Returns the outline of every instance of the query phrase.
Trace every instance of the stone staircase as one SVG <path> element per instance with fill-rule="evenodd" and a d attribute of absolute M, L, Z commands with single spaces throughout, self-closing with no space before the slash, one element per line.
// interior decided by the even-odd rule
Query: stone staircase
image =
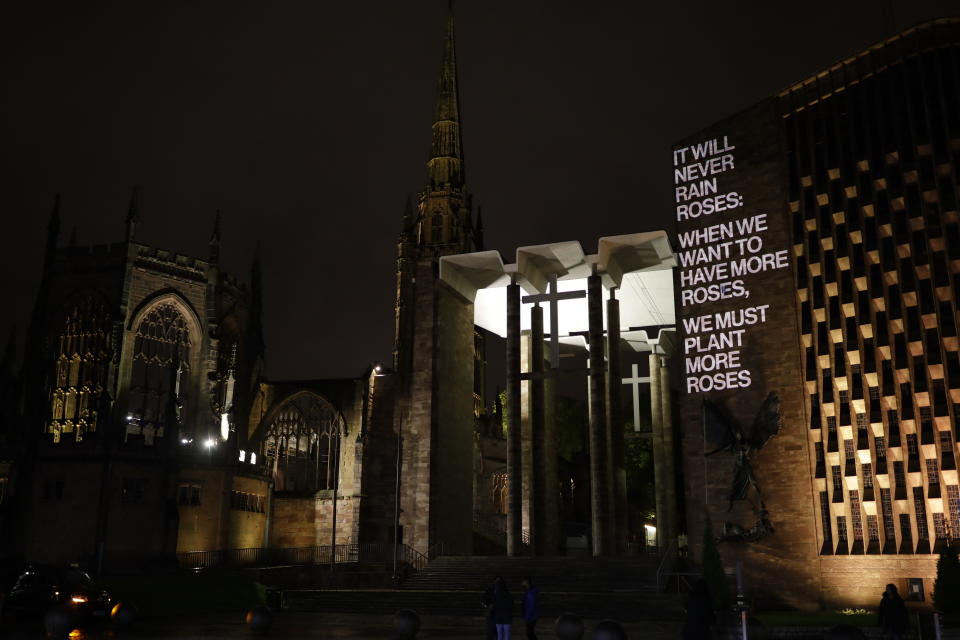
<path fill-rule="evenodd" d="M 532 576 L 540 590 L 541 616 L 545 620 L 554 618 L 564 611 L 572 611 L 587 619 L 613 618 L 623 621 L 650 620 L 677 620 L 681 618 L 682 599 L 677 595 L 658 593 L 654 586 L 657 562 L 655 557 L 631 557 L 611 558 L 569 557 L 508 558 L 501 556 L 483 556 L 460 557 L 449 556 L 435 559 L 425 568 L 412 576 L 398 589 L 287 590 L 284 595 L 288 607 L 296 611 L 389 614 L 401 608 L 412 608 L 422 615 L 465 616 L 482 617 L 485 613 L 480 601 L 483 593 L 497 575 L 504 579 L 515 600 L 518 618 L 521 581 L 526 576 Z"/>

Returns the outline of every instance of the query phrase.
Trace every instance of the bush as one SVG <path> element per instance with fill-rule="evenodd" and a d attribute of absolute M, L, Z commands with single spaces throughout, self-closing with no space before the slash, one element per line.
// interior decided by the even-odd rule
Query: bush
<path fill-rule="evenodd" d="M 719 611 L 728 609 L 732 604 L 728 582 L 712 530 L 712 525 L 709 515 L 705 514 L 701 563 L 702 574 L 708 589 L 713 609 Z"/>
<path fill-rule="evenodd" d="M 960 559 L 956 543 L 951 543 L 941 551 L 937 565 L 937 576 L 934 583 L 933 594 L 934 605 L 937 610 L 945 614 L 952 615 L 960 614 Z"/>

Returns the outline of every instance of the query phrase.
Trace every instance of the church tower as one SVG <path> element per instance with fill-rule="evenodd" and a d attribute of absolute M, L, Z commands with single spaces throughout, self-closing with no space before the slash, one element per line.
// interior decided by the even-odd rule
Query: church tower
<path fill-rule="evenodd" d="M 475 344 L 472 305 L 439 283 L 439 259 L 443 256 L 469 252 L 476 248 L 478 237 L 473 221 L 471 195 L 467 187 L 461 130 L 453 18 L 452 10 L 447 19 L 425 186 L 414 207 L 408 200 L 398 245 L 394 367 L 401 380 L 399 416 L 402 445 L 401 497 L 403 541 L 424 553 L 440 542 L 453 553 L 470 553 L 472 549 L 472 461 L 474 418 L 474 380 Z"/>

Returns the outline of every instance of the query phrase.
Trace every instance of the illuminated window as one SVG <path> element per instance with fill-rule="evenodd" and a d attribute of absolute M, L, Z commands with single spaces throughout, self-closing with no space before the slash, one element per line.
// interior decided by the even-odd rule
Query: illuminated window
<path fill-rule="evenodd" d="M 832 538 L 829 503 L 829 497 L 826 491 L 822 491 L 820 494 L 820 499 L 822 523 L 825 546 L 828 548 L 831 546 Z"/>
<path fill-rule="evenodd" d="M 960 537 L 960 488 L 956 485 L 948 485 L 947 489 L 950 527 L 953 537 Z"/>
<path fill-rule="evenodd" d="M 928 480 L 928 484 L 939 484 L 939 470 L 938 461 L 935 459 L 929 459 L 925 460 Z"/>
<path fill-rule="evenodd" d="M 890 490 L 888 489 L 881 488 L 881 504 L 884 521 L 885 539 L 890 540 L 895 540 L 894 518 L 893 515 Z"/>
<path fill-rule="evenodd" d="M 947 529 L 944 514 L 942 513 L 933 513 L 933 518 L 935 534 L 937 540 L 942 540 L 947 539 Z"/>
<path fill-rule="evenodd" d="M 846 521 L 846 516 L 836 516 L 837 526 L 838 543 L 846 543 L 848 539 L 848 535 Z"/>
<path fill-rule="evenodd" d="M 851 508 L 852 521 L 854 541 L 863 541 L 863 534 L 862 517 L 860 505 L 859 492 L 855 490 L 851 490 L 849 493 Z"/>
<path fill-rule="evenodd" d="M 46 431 L 53 434 L 53 442 L 60 442 L 62 434 L 73 433 L 76 440 L 82 440 L 85 434 L 97 430 L 104 396 L 108 370 L 112 355 L 111 320 L 105 304 L 98 298 L 88 294 L 66 310 L 60 334 L 56 343 L 56 354 L 51 380 L 52 386 L 48 419 Z"/>
<path fill-rule="evenodd" d="M 873 488 L 874 485 L 872 468 L 872 464 L 867 463 L 861 466 L 862 471 L 864 488 Z"/>
<path fill-rule="evenodd" d="M 188 387 L 185 376 L 189 371 L 191 341 L 186 320 L 173 304 L 165 303 L 158 305 L 146 314 L 137 327 L 134 344 L 133 363 L 127 412 L 128 419 L 127 433 L 143 433 L 147 443 L 152 443 L 152 435 L 163 436 L 163 426 L 176 421 L 177 416 L 167 414 L 171 410 L 172 400 L 177 400 L 182 405 L 186 396 L 185 392 Z"/>
<path fill-rule="evenodd" d="M 868 540 L 871 542 L 875 542 L 879 541 L 879 533 L 877 517 L 876 515 L 867 515 L 866 521 L 867 519 Z"/>
<path fill-rule="evenodd" d="M 917 521 L 918 540 L 929 540 L 929 534 L 926 513 L 924 496 L 922 487 L 914 487 L 913 492 L 914 504 Z"/>

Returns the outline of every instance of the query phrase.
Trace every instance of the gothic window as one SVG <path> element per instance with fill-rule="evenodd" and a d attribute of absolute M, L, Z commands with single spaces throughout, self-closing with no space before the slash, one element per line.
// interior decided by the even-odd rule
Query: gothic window
<path fill-rule="evenodd" d="M 82 440 L 85 434 L 97 430 L 100 412 L 111 356 L 110 318 L 104 303 L 92 295 L 87 295 L 68 308 L 55 347 L 56 351 L 47 432 L 53 434 L 53 441 L 60 442 L 62 434 L 73 433 L 77 441 Z"/>
<path fill-rule="evenodd" d="M 507 515 L 507 510 L 508 502 L 507 498 L 508 490 L 508 475 L 504 473 L 493 474 L 492 481 L 492 496 L 493 509 L 496 514 Z"/>
<path fill-rule="evenodd" d="M 335 487 L 339 470 L 339 442 L 344 426 L 340 414 L 325 399 L 313 394 L 300 394 L 286 401 L 275 413 L 262 438 L 261 453 L 265 463 L 272 472 L 276 489 L 282 491 L 306 491 L 329 490 Z"/>
<path fill-rule="evenodd" d="M 136 328 L 133 356 L 133 365 L 126 418 L 127 424 L 126 434 L 143 434 L 145 442 L 151 443 L 154 436 L 163 436 L 163 428 L 168 425 L 175 425 L 184 402 L 190 358 L 191 338 L 186 318 L 173 304 L 163 303 L 158 305 L 145 315 Z"/>

